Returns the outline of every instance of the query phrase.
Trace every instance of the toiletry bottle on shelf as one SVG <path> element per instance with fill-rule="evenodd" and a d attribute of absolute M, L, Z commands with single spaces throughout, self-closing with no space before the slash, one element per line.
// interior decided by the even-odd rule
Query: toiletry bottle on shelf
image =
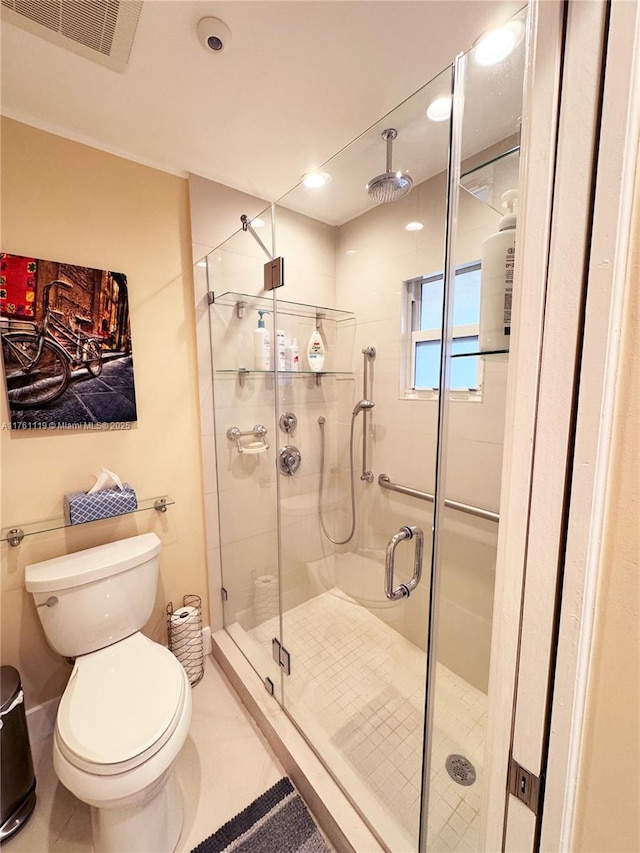
<path fill-rule="evenodd" d="M 511 311 L 515 255 L 517 190 L 509 190 L 502 194 L 503 206 L 507 208 L 507 214 L 500 220 L 497 232 L 489 236 L 483 243 L 481 262 L 481 290 L 479 336 L 479 351 L 497 351 L 509 349 L 511 325 Z"/>
<path fill-rule="evenodd" d="M 285 332 L 281 330 L 277 330 L 276 334 L 277 348 L 277 362 L 278 370 L 284 371 L 286 369 L 285 358 Z"/>
<path fill-rule="evenodd" d="M 285 369 L 288 371 L 299 371 L 299 350 L 297 340 L 296 338 L 291 338 L 291 343 L 285 350 Z"/>
<path fill-rule="evenodd" d="M 264 310 L 258 310 L 259 319 L 257 329 L 254 330 L 253 335 L 254 365 L 254 370 L 271 370 L 271 352 L 269 331 L 265 327 L 263 315 L 270 313 Z"/>
<path fill-rule="evenodd" d="M 318 328 L 316 326 L 310 337 L 307 348 L 307 358 L 310 370 L 314 372 L 322 372 L 325 359 L 325 349 L 322 337 Z"/>

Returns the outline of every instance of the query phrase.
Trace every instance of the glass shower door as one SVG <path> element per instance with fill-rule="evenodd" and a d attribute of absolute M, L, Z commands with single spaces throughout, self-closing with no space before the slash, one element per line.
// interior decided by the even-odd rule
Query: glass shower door
<path fill-rule="evenodd" d="M 278 376 L 277 416 L 296 415 L 296 431 L 280 440 L 295 445 L 302 455 L 298 472 L 278 474 L 279 539 L 282 595 L 282 641 L 291 673 L 282 677 L 283 706 L 388 850 L 418 850 L 425 718 L 426 642 L 433 509 L 431 502 L 379 485 L 378 476 L 433 496 L 437 430 L 437 392 L 419 388 L 406 369 L 413 330 L 402 327 L 410 296 L 404 282 L 444 270 L 449 121 L 430 121 L 425 114 L 433 101 L 451 95 L 451 71 L 447 70 L 321 168 L 328 182 L 315 190 L 301 183 L 276 206 L 277 253 L 285 255 L 286 283 L 277 298 L 338 307 L 339 313 L 322 309 L 298 337 L 301 367 L 308 369 L 307 342 L 316 323 L 323 338 L 326 362 L 317 376 Z M 404 182 L 408 170 L 415 184 L 409 195 L 383 204 L 368 195 L 366 185 L 383 173 L 388 154 Z M 411 589 L 411 595 L 386 596 L 385 565 L 388 541 L 408 527 L 422 532 L 409 540 L 400 535 L 394 554 L 393 590 Z M 421 583 L 412 589 L 417 539 L 424 537 Z M 280 327 L 289 336 L 285 313 L 278 309 Z M 397 131 L 388 150 L 389 129 Z M 442 315 L 442 292 L 435 312 Z"/>
<path fill-rule="evenodd" d="M 505 420 L 505 411 L 517 218 L 509 212 L 517 198 L 522 95 L 524 76 L 526 10 L 506 25 L 517 44 L 508 56 L 490 65 L 479 61 L 477 47 L 456 61 L 452 151 L 450 236 L 446 275 L 441 382 L 448 389 L 439 402 L 439 442 L 436 478 L 436 531 L 434 539 L 432 601 L 430 616 L 427 722 L 429 733 L 425 778 L 421 850 L 479 850 L 484 798 L 488 691 Z"/>
<path fill-rule="evenodd" d="M 487 309 L 483 243 L 499 228 L 501 195 L 517 186 L 525 20 L 520 17 L 521 39 L 511 57 L 495 66 L 481 66 L 471 55 L 457 64 L 453 174 L 449 170 L 453 69 L 445 71 L 321 167 L 323 186 L 301 184 L 279 201 L 260 238 L 240 231 L 207 258 L 209 287 L 216 295 L 211 311 L 215 436 L 204 452 L 216 454 L 225 627 L 385 847 L 393 851 L 467 850 L 476 848 L 482 808 L 483 762 L 508 346 L 491 341 L 482 313 Z M 253 337 L 261 310 L 271 337 L 271 368 L 258 369 L 253 360 Z M 262 290 L 265 255 L 284 256 L 285 286 L 267 294 Z M 324 362 L 308 361 L 310 339 L 321 336 Z M 416 544 L 422 540 L 422 577 L 416 575 Z M 367 186 L 387 188 L 387 200 L 369 194 Z"/>

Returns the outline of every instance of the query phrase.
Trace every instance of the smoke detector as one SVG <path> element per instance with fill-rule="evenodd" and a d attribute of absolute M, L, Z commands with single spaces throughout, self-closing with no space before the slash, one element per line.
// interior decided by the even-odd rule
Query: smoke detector
<path fill-rule="evenodd" d="M 143 4 L 142 0 L 93 0 L 89 2 L 70 2 L 66 0 L 2 0 L 2 19 L 62 47 L 104 65 L 112 70 L 124 72 L 128 64 Z"/>
<path fill-rule="evenodd" d="M 198 22 L 197 31 L 200 42 L 207 52 L 212 53 L 219 53 L 229 46 L 231 39 L 231 33 L 227 25 L 219 19 L 214 17 L 205 17 Z"/>

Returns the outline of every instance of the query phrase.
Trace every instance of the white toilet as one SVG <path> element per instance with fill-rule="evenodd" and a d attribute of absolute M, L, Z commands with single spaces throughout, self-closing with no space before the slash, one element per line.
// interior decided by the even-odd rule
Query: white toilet
<path fill-rule="evenodd" d="M 32 594 L 50 646 L 61 655 L 75 658 L 75 665 L 59 706 L 54 735 L 54 767 L 61 782 L 78 798 L 91 806 L 95 853 L 171 853 L 176 847 L 182 826 L 183 804 L 172 766 L 188 734 L 192 710 L 191 687 L 184 669 L 169 650 L 139 633 L 151 614 L 155 599 L 161 543 L 156 534 L 148 533 L 32 565 L 26 567 L 26 589 Z"/>

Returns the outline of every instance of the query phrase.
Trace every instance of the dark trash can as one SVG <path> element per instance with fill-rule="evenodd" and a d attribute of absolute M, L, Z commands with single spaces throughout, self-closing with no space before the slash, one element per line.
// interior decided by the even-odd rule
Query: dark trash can
<path fill-rule="evenodd" d="M 26 824 L 34 809 L 36 801 L 36 783 L 29 740 L 20 675 L 14 667 L 3 665 L 0 669 L 0 691 L 1 695 L 0 714 L 0 842 L 5 841 Z"/>

